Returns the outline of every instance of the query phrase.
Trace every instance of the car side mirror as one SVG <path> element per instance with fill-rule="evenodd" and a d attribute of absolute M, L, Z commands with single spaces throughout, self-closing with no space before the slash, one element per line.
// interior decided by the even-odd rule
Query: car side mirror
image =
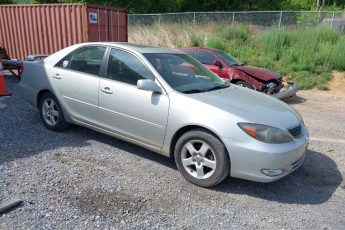
<path fill-rule="evenodd" d="M 214 63 L 214 65 L 219 67 L 220 68 L 224 67 L 223 66 L 222 63 L 218 60 L 217 59 Z"/>
<path fill-rule="evenodd" d="M 141 90 L 151 91 L 155 93 L 162 93 L 162 88 L 154 81 L 150 79 L 142 79 L 137 81 L 137 88 Z"/>

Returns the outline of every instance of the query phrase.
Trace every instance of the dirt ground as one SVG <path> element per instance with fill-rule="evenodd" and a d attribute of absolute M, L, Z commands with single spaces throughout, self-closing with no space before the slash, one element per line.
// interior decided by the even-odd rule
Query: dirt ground
<path fill-rule="evenodd" d="M 338 72 L 334 71 L 333 74 L 334 75 L 333 79 L 328 82 L 328 91 L 321 91 L 316 89 L 308 90 L 299 90 L 296 97 L 286 102 L 299 111 L 304 119 L 310 133 L 310 140 L 313 145 L 314 141 L 321 148 L 325 150 L 326 149 L 327 154 L 331 154 L 335 156 L 339 157 L 336 162 L 344 167 L 345 163 L 344 159 L 345 153 L 345 137 L 344 133 L 345 123 L 345 72 Z M 336 146 L 340 151 L 336 154 L 333 147 Z"/>
<path fill-rule="evenodd" d="M 341 72 L 335 71 L 333 73 L 334 78 L 330 81 L 329 82 L 328 86 L 329 90 L 327 92 L 328 94 L 341 96 L 345 96 L 345 72 Z"/>

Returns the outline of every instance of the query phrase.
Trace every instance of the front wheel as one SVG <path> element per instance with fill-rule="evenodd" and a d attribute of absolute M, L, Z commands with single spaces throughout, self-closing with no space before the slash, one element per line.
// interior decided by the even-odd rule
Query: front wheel
<path fill-rule="evenodd" d="M 45 127 L 51 130 L 57 131 L 61 131 L 65 129 L 70 125 L 65 121 L 62 109 L 57 99 L 53 94 L 49 93 L 46 93 L 40 98 L 39 103 L 39 108 L 41 120 Z"/>
<path fill-rule="evenodd" d="M 183 176 L 189 181 L 201 187 L 209 187 L 214 186 L 221 182 L 229 175 L 230 169 L 230 164 L 229 157 L 224 145 L 217 137 L 206 131 L 200 129 L 196 129 L 186 133 L 180 137 L 176 144 L 174 154 L 177 167 Z"/>

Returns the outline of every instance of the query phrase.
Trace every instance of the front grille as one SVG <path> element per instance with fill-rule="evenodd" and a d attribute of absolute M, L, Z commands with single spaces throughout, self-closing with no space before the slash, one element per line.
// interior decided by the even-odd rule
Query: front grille
<path fill-rule="evenodd" d="M 293 163 L 291 165 L 293 170 L 300 166 L 302 163 L 304 158 L 304 154 L 303 156 Z"/>
<path fill-rule="evenodd" d="M 289 129 L 288 131 L 294 138 L 298 138 L 302 133 L 302 127 L 301 125 L 297 125 L 299 126 Z"/>

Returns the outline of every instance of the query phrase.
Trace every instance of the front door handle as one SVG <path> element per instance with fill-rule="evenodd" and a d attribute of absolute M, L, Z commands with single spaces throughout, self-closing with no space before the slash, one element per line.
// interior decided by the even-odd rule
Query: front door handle
<path fill-rule="evenodd" d="M 53 78 L 57 79 L 61 79 L 61 76 L 57 73 L 53 75 Z"/>
<path fill-rule="evenodd" d="M 103 87 L 105 88 L 101 88 L 101 91 L 107 94 L 113 94 L 113 91 L 108 87 Z"/>

